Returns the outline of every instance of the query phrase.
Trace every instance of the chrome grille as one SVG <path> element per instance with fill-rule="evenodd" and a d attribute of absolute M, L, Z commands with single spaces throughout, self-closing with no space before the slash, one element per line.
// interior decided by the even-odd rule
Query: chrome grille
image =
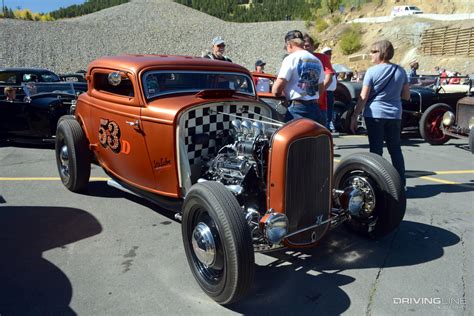
<path fill-rule="evenodd" d="M 287 161 L 285 210 L 289 220 L 289 233 L 311 226 L 318 222 L 327 220 L 329 215 L 332 167 L 331 142 L 328 135 L 320 135 L 315 137 L 302 138 L 292 143 L 289 148 Z M 294 236 L 287 240 L 292 244 L 304 244 L 311 243 L 320 238 L 324 231 L 324 227 L 320 227 Z"/>
<path fill-rule="evenodd" d="M 456 112 L 457 120 L 456 124 L 458 127 L 468 129 L 469 125 L 469 120 L 474 117 L 474 102 L 470 101 L 474 98 L 465 98 L 458 102 Z"/>

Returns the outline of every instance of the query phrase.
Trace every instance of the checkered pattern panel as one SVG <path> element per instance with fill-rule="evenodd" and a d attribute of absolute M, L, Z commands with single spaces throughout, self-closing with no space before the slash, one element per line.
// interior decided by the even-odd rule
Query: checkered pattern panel
<path fill-rule="evenodd" d="M 267 109 L 259 107 L 259 104 L 245 105 L 238 105 L 232 104 L 216 105 L 211 104 L 191 109 L 184 114 L 184 140 L 190 165 L 199 164 L 202 157 L 208 157 L 217 153 L 221 146 L 222 131 L 231 129 L 231 121 L 237 118 L 233 115 L 253 119 L 262 119 L 262 115 L 269 116 L 270 113 L 266 113 Z M 193 135 L 204 134 L 209 134 L 209 141 L 207 145 L 197 144 L 193 144 Z"/>

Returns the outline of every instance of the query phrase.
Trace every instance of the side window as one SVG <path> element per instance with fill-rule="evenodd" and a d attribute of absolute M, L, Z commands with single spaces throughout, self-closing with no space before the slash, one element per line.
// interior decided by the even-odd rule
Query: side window
<path fill-rule="evenodd" d="M 116 86 L 111 85 L 108 80 L 108 73 L 94 73 L 94 88 L 99 91 L 105 92 L 122 96 L 129 97 L 133 97 L 134 95 L 133 85 L 131 81 L 127 78 L 122 78 L 121 83 Z"/>
<path fill-rule="evenodd" d="M 0 73 L 0 83 L 5 84 L 16 84 L 16 75 L 15 73 L 11 73 L 4 72 Z"/>

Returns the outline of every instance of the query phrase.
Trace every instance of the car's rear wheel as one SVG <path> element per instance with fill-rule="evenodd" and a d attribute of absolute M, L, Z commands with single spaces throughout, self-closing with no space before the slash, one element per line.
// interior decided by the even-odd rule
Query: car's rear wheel
<path fill-rule="evenodd" d="M 254 273 L 254 254 L 250 231 L 241 208 L 236 199 L 224 185 L 218 182 L 207 181 L 195 184 L 186 196 L 183 208 L 182 230 L 183 242 L 188 262 L 195 278 L 203 291 L 220 304 L 230 304 L 237 301 L 245 295 L 252 284 Z"/>
<path fill-rule="evenodd" d="M 347 132 L 349 128 L 348 126 L 345 126 L 346 120 L 346 115 L 343 120 L 342 116 L 348 111 L 348 107 L 343 102 L 339 101 L 335 101 L 333 107 L 334 107 L 333 112 L 333 122 L 335 129 L 339 132 Z"/>
<path fill-rule="evenodd" d="M 357 216 L 351 216 L 350 220 L 346 222 L 350 228 L 360 234 L 374 238 L 379 238 L 388 234 L 397 228 L 404 217 L 406 206 L 406 199 L 404 189 L 401 184 L 400 177 L 395 168 L 387 161 L 380 156 L 372 153 L 358 153 L 349 156 L 341 161 L 335 171 L 334 178 L 335 188 L 340 190 L 349 191 L 357 190 L 357 194 L 361 198 L 362 206 L 361 210 Z"/>
<path fill-rule="evenodd" d="M 74 192 L 83 191 L 87 186 L 89 180 L 91 167 L 90 169 L 91 160 L 88 146 L 88 142 L 78 121 L 71 116 L 63 116 L 58 122 L 56 137 L 55 149 L 57 165 L 61 180 L 68 189 Z"/>
<path fill-rule="evenodd" d="M 449 140 L 449 136 L 444 134 L 443 130 L 441 129 L 442 119 L 445 112 L 449 111 L 453 112 L 451 106 L 442 103 L 438 103 L 432 105 L 422 114 L 419 125 L 420 133 L 423 139 L 427 142 L 432 145 L 440 145 L 445 143 Z"/>
<path fill-rule="evenodd" d="M 474 128 L 473 126 L 470 130 L 469 137 L 469 148 L 472 154 L 473 153 L 474 155 Z"/>
<path fill-rule="evenodd" d="M 340 121 L 339 125 L 340 125 L 341 132 L 346 133 L 352 133 L 350 129 L 351 119 L 352 113 L 353 115 L 354 108 L 350 106 L 351 107 L 347 107 L 345 111 L 341 114 Z"/>

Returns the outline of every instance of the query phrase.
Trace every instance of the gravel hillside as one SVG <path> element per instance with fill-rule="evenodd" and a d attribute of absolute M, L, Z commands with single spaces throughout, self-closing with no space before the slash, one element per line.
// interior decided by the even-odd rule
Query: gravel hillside
<path fill-rule="evenodd" d="M 305 30 L 303 21 L 287 21 L 243 24 L 226 22 L 169 0 L 134 0 L 129 3 L 117 6 L 88 15 L 71 19 L 49 22 L 36 22 L 4 19 L 0 19 L 0 67 L 41 67 L 50 69 L 58 73 L 75 71 L 86 68 L 89 62 L 100 56 L 124 54 L 144 54 L 149 53 L 200 56 L 203 51 L 210 49 L 212 37 L 220 35 L 226 40 L 227 54 L 233 61 L 253 70 L 255 60 L 262 57 L 267 63 L 267 72 L 274 72 L 279 68 L 283 55 L 283 38 L 287 31 L 294 29 Z"/>

